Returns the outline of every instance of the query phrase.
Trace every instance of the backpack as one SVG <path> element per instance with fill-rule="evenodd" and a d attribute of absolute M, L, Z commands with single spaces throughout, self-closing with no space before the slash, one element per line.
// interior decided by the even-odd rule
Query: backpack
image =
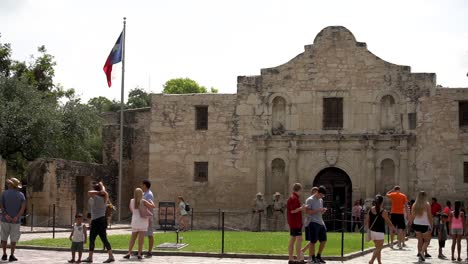
<path fill-rule="evenodd" d="M 189 212 L 191 209 L 189 204 L 187 203 L 185 203 L 185 211 Z"/>

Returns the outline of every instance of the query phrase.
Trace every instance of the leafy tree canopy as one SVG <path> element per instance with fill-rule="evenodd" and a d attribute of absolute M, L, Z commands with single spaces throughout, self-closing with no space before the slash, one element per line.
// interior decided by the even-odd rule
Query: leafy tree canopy
<path fill-rule="evenodd" d="M 151 102 L 151 98 L 149 94 L 142 89 L 142 88 L 137 87 L 129 91 L 128 98 L 127 107 L 131 109 L 137 108 L 141 108 L 150 106 Z"/>
<path fill-rule="evenodd" d="M 201 86 L 195 81 L 191 79 L 187 78 L 177 78 L 169 80 L 163 85 L 163 93 L 166 94 L 177 94 L 198 93 L 207 93 L 207 89 L 203 86 Z"/>
<path fill-rule="evenodd" d="M 38 48 L 39 57 L 32 57 L 30 62 L 15 61 L 11 57 L 12 50 L 10 44 L 4 44 L 0 43 L 0 155 L 7 160 L 8 171 L 13 171 L 20 177 L 24 174 L 27 162 L 42 157 L 60 158 L 90 162 L 99 160 L 101 155 L 100 138 L 100 119 L 94 106 L 81 103 L 79 98 L 77 98 L 73 89 L 66 89 L 53 83 L 55 61 L 53 56 L 48 54 L 44 46 Z"/>

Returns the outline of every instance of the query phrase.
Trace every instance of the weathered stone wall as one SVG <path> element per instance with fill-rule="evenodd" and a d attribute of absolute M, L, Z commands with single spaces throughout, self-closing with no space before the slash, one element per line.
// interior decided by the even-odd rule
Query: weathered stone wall
<path fill-rule="evenodd" d="M 34 225 L 44 226 L 52 224 L 53 214 L 53 206 L 55 203 L 56 220 L 56 224 L 62 226 L 71 224 L 77 211 L 85 215 L 88 211 L 88 200 L 87 191 L 91 189 L 91 185 L 92 181 L 103 181 L 109 193 L 115 193 L 116 186 L 114 177 L 116 168 L 111 166 L 73 161 L 69 161 L 57 159 L 38 159 L 30 164 L 29 169 L 27 191 L 28 202 L 27 205 L 28 214 L 34 214 Z M 113 202 L 115 203 L 115 197 L 112 197 Z M 30 218 L 26 220 L 30 222 Z"/>
<path fill-rule="evenodd" d="M 464 88 L 460 89 L 450 88 L 438 88 L 433 96 L 420 101 L 418 112 L 417 143 L 416 160 L 415 165 L 417 173 L 414 179 L 416 188 L 414 190 L 425 190 L 437 197 L 442 197 L 453 200 L 466 200 L 468 197 L 468 183 L 464 183 L 463 174 L 463 162 L 468 162 L 468 132 L 459 126 L 459 101 L 464 101 L 468 100 L 468 89 Z"/>
<path fill-rule="evenodd" d="M 148 178 L 148 172 L 149 160 L 148 162 L 149 140 L 150 108 L 143 108 L 139 109 L 124 110 L 124 139 L 123 162 L 122 198 L 122 217 L 127 218 L 131 215 L 127 206 L 133 195 L 133 189 L 141 186 L 141 181 Z M 118 167 L 119 159 L 120 133 L 120 113 L 106 113 L 103 115 L 105 119 L 103 130 L 103 163 Z"/>
<path fill-rule="evenodd" d="M 159 201 L 175 201 L 178 195 L 183 195 L 190 204 L 200 210 L 224 208 L 242 208 L 251 198 L 243 193 L 255 193 L 255 182 L 252 155 L 247 151 L 239 151 L 240 145 L 247 144 L 251 141 L 243 136 L 236 112 L 236 96 L 219 94 L 191 94 L 189 95 L 153 95 L 152 99 L 149 173 L 154 185 L 153 189 Z M 208 106 L 208 130 L 195 130 L 195 106 L 204 105 Z M 209 163 L 207 182 L 194 182 L 194 162 L 205 161 Z"/>
<path fill-rule="evenodd" d="M 416 131 L 410 127 L 408 114 L 415 114 L 420 102 L 430 97 L 435 91 L 435 74 L 411 73 L 410 67 L 397 65 L 384 61 L 370 52 L 365 43 L 357 42 L 351 32 L 342 27 L 327 27 L 318 34 L 313 44 L 305 46 L 305 51 L 287 63 L 273 68 L 262 69 L 260 76 L 238 77 L 238 93 L 234 95 L 200 94 L 192 95 L 153 95 L 150 142 L 149 175 L 157 184 L 156 191 L 160 199 L 174 200 L 177 195 L 187 196 L 194 206 L 202 210 L 228 207 L 234 209 L 249 208 L 251 200 L 257 191 L 267 193 L 267 200 L 276 190 L 287 196 L 292 183 L 301 182 L 307 187 L 311 187 L 318 172 L 330 167 L 340 168 L 349 176 L 352 183 L 352 199 L 372 197 L 378 192 L 382 193 L 393 184 L 400 184 L 405 192 L 414 193 Z M 343 128 L 339 130 L 323 130 L 323 99 L 329 97 L 343 97 Z M 207 131 L 195 131 L 195 109 L 197 105 L 209 105 L 209 125 Z M 209 161 L 209 183 L 193 182 L 194 161 Z M 283 160 L 285 181 L 283 187 L 272 187 L 273 163 L 275 159 Z M 274 109 L 277 101 L 284 102 L 284 108 Z M 391 106 L 384 106 L 387 100 Z M 279 121 L 281 126 L 273 127 Z"/>

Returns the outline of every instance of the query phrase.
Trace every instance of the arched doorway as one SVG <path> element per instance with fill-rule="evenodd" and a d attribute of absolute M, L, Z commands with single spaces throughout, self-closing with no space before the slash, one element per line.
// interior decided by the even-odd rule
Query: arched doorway
<path fill-rule="evenodd" d="M 325 169 L 324 169 L 318 173 L 313 182 L 313 186 L 318 186 L 322 185 L 326 187 L 327 192 L 324 198 L 324 207 L 329 209 L 328 213 L 323 215 L 328 230 L 336 230 L 341 229 L 341 220 L 343 212 L 347 220 L 351 219 L 352 199 L 352 184 L 348 175 L 341 169 L 334 167 L 330 167 Z"/>

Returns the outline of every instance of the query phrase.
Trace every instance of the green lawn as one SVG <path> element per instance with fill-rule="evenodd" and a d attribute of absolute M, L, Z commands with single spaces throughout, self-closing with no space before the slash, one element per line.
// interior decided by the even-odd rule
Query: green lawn
<path fill-rule="evenodd" d="M 253 232 L 242 232 L 230 231 L 225 233 L 225 253 L 242 253 L 265 254 L 273 254 L 286 255 L 289 238 L 289 233 L 285 232 L 263 232 L 259 233 Z M 194 252 L 204 252 L 221 253 L 221 232 L 217 231 L 191 231 L 178 234 L 183 238 L 183 243 L 187 243 L 190 245 L 179 251 Z M 324 255 L 340 256 L 341 252 L 341 233 L 328 233 L 328 239 L 326 247 L 324 251 Z M 344 240 L 344 254 L 355 252 L 361 250 L 361 234 L 357 233 L 345 233 Z M 21 245 L 29 245 L 59 247 L 69 247 L 71 242 L 67 239 L 42 239 L 20 242 Z M 111 235 L 109 240 L 114 249 L 128 249 L 129 235 Z M 155 233 L 155 245 L 165 242 L 176 242 L 176 232 L 169 232 L 165 233 Z M 96 245 L 96 249 L 102 249 L 102 245 L 98 237 Z M 373 246 L 373 242 L 365 242 L 364 247 L 367 248 Z"/>

